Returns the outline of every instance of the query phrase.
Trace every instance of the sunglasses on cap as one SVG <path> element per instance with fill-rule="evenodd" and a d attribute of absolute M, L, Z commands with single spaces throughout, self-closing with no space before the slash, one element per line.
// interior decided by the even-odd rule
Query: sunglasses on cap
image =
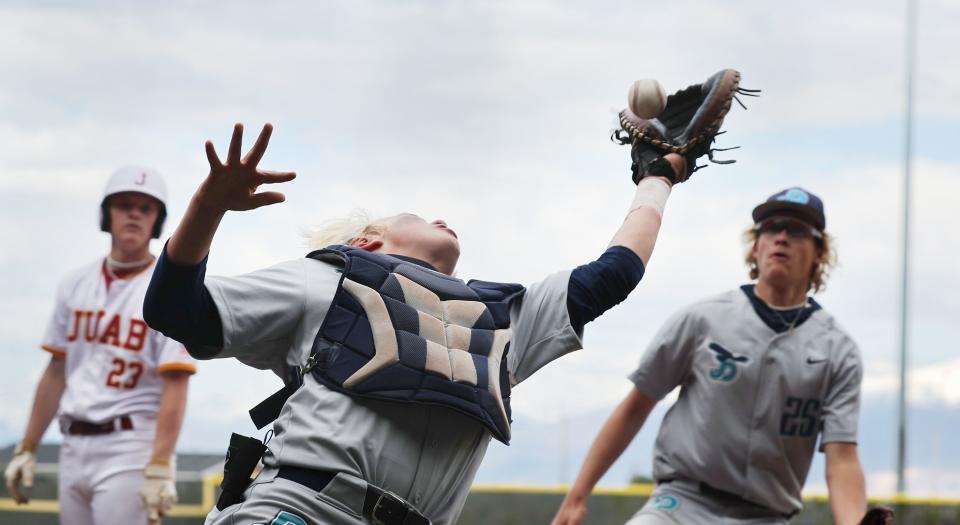
<path fill-rule="evenodd" d="M 801 221 L 789 218 L 779 217 L 767 219 L 755 225 L 754 230 L 757 234 L 763 234 L 765 233 L 774 234 L 785 231 L 790 238 L 799 239 L 813 238 L 820 240 L 823 236 L 821 232 L 812 226 Z"/>

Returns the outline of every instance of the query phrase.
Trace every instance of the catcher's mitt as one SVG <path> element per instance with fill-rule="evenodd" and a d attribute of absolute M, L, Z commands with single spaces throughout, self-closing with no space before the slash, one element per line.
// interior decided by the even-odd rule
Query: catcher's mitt
<path fill-rule="evenodd" d="M 758 96 L 759 90 L 750 90 L 739 87 L 740 73 L 732 69 L 725 69 L 715 74 L 701 84 L 694 84 L 667 97 L 665 109 L 656 117 L 648 120 L 640 118 L 628 108 L 620 112 L 621 129 L 615 131 L 612 138 L 622 144 L 632 144 L 632 173 L 635 184 L 646 174 L 665 176 L 675 183 L 684 182 L 695 171 L 705 166 L 696 166 L 697 158 L 707 155 L 711 162 L 725 164 L 735 162 L 731 160 L 714 160 L 713 152 L 736 148 L 716 149 L 711 147 L 726 115 L 734 99 L 745 108 L 736 95 Z M 677 153 L 686 159 L 686 172 L 677 176 L 663 156 L 669 153 Z"/>
<path fill-rule="evenodd" d="M 876 507 L 867 511 L 867 512 L 860 522 L 860 525 L 893 525 L 894 512 L 891 509 L 883 507 Z"/>

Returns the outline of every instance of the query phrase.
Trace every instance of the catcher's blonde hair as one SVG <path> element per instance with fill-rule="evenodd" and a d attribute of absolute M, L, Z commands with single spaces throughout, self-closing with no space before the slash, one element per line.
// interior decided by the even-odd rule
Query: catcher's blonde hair
<path fill-rule="evenodd" d="M 367 211 L 360 209 L 355 209 L 345 217 L 329 220 L 322 223 L 303 232 L 308 248 L 312 250 L 320 249 L 333 244 L 350 245 L 355 239 L 369 235 L 382 236 L 387 229 L 388 224 L 387 219 L 372 219 Z"/>
<path fill-rule="evenodd" d="M 830 273 L 837 265 L 837 257 L 832 236 L 824 231 L 821 239 L 814 239 L 819 255 L 812 266 L 807 287 L 815 293 L 825 290 L 828 277 Z M 759 276 L 759 271 L 756 259 L 753 254 L 753 248 L 757 239 L 757 233 L 753 225 L 743 233 L 743 239 L 746 246 L 745 261 L 749 269 L 749 276 L 751 280 L 756 280 Z"/>

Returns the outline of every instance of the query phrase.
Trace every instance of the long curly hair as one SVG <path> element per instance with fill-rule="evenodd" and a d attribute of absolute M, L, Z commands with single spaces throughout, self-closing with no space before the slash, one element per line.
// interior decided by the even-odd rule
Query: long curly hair
<path fill-rule="evenodd" d="M 837 256 L 835 246 L 835 241 L 831 235 L 826 232 L 822 232 L 822 239 L 815 239 L 818 255 L 811 269 L 808 284 L 808 290 L 816 293 L 826 289 L 826 283 L 830 273 L 837 265 Z M 746 247 L 745 262 L 748 267 L 750 280 L 756 280 L 759 276 L 759 270 L 756 259 L 753 254 L 753 248 L 757 240 L 757 233 L 753 225 L 743 233 L 743 240 Z"/>

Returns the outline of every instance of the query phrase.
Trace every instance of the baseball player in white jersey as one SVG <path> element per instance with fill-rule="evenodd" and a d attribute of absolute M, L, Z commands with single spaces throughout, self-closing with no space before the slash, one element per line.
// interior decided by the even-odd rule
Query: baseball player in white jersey
<path fill-rule="evenodd" d="M 653 473 L 658 485 L 643 508 L 629 521 L 629 525 L 754 524 L 784 524 L 802 508 L 801 493 L 819 437 L 819 451 L 826 453 L 826 474 L 834 520 L 839 525 L 855 525 L 865 513 L 865 487 L 856 445 L 860 386 L 862 370 L 858 347 L 835 319 L 807 294 L 821 290 L 834 259 L 821 199 L 801 188 L 790 188 L 774 195 L 753 210 L 754 227 L 747 232 L 751 284 L 693 304 L 671 317 L 654 337 L 631 379 L 635 386 L 603 426 L 554 521 L 554 525 L 576 525 L 587 516 L 586 500 L 595 484 L 629 444 L 657 402 L 679 385 L 681 395 L 665 416 L 656 441 Z"/>
<path fill-rule="evenodd" d="M 41 347 L 52 356 L 40 380 L 25 433 L 5 474 L 7 486 L 18 503 L 29 502 L 21 487 L 33 485 L 36 447 L 55 415 L 63 435 L 59 464 L 60 523 L 78 525 L 158 522 L 177 499 L 173 480 L 174 450 L 184 414 L 189 376 L 196 372 L 195 363 L 181 344 L 149 328 L 142 318 L 143 301 L 156 259 L 149 251 L 150 239 L 159 237 L 166 212 L 166 186 L 157 171 L 128 166 L 115 172 L 108 182 L 101 205 L 101 229 L 111 234 L 110 254 L 69 274 L 59 285 L 54 312 Z"/>
<path fill-rule="evenodd" d="M 225 164 L 207 142 L 210 171 L 161 256 L 144 307 L 149 325 L 183 341 L 196 358 L 234 357 L 251 366 L 275 371 L 291 386 L 276 408 L 273 437 L 263 458 L 265 467 L 250 487 L 248 474 L 233 475 L 243 461 L 240 449 L 231 447 L 223 486 L 225 495 L 206 523 L 439 525 L 455 524 L 491 437 L 506 443 L 510 438 L 509 390 L 551 361 L 580 347 L 583 326 L 620 301 L 635 287 L 651 254 L 671 185 L 664 176 L 643 177 L 624 221 L 601 257 L 576 269 L 558 272 L 529 287 L 484 281 L 465 282 L 451 276 L 461 253 L 457 235 L 444 223 L 405 213 L 372 222 L 345 220 L 317 232 L 311 244 L 322 248 L 303 258 L 237 277 L 205 277 L 205 260 L 217 228 L 227 210 L 246 210 L 283 201 L 282 193 L 256 193 L 258 185 L 289 181 L 296 175 L 258 170 L 272 129 L 268 124 L 247 156 L 241 159 L 242 126 L 236 125 Z M 676 174 L 685 169 L 685 158 L 667 154 L 664 164 Z"/>

